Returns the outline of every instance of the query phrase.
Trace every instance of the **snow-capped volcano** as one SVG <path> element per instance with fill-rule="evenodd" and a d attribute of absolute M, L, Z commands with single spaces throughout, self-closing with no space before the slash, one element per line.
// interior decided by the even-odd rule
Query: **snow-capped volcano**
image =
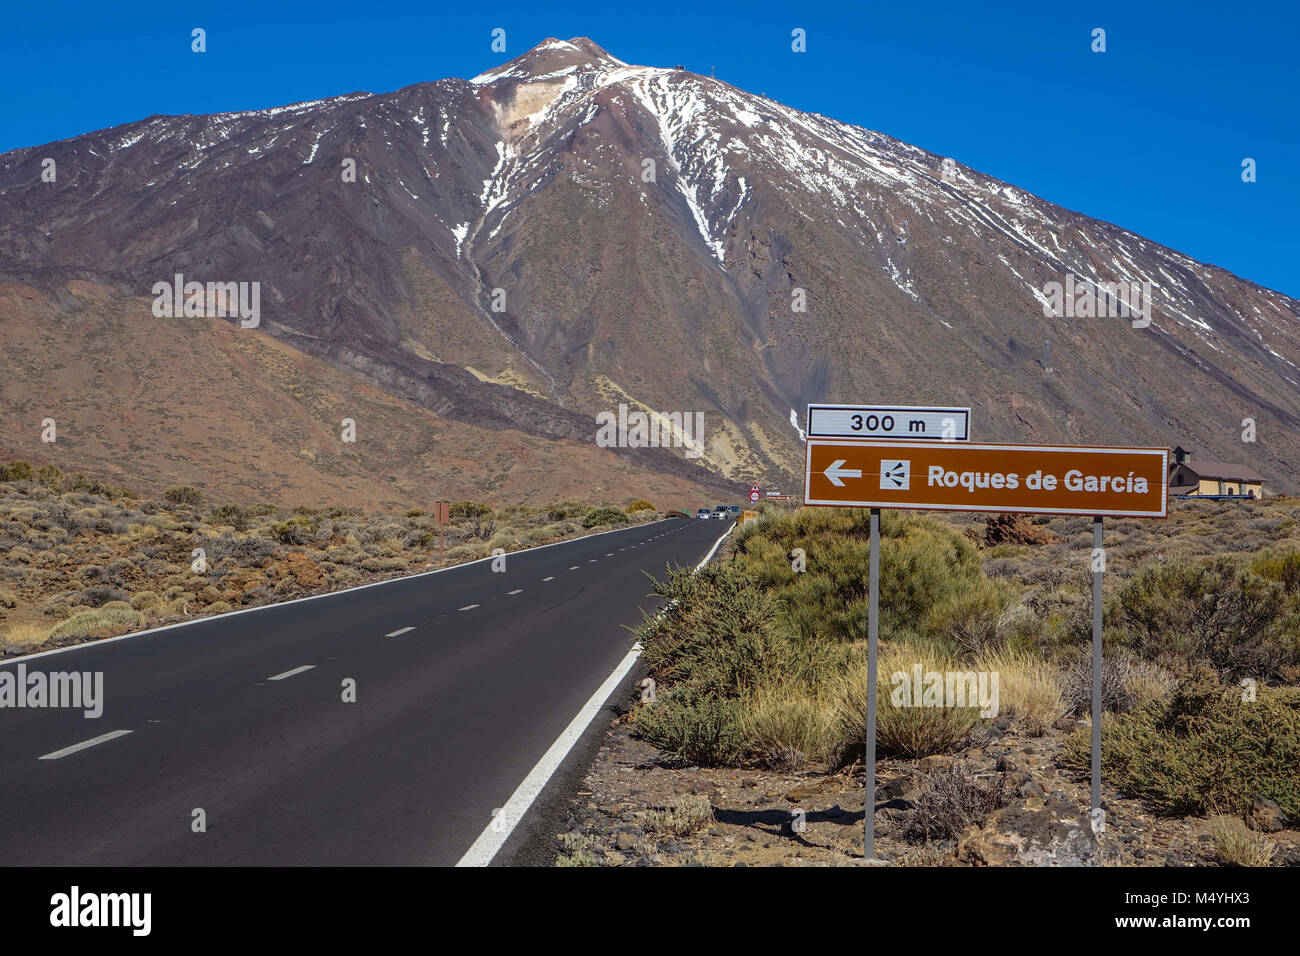
<path fill-rule="evenodd" d="M 1079 215 L 943 157 L 866 129 L 800 111 L 680 68 L 628 65 L 586 38 L 550 40 L 469 80 L 445 79 L 384 94 L 354 94 L 268 110 L 149 119 L 0 157 L 0 272 L 40 284 L 95 277 L 135 296 L 176 272 L 263 283 L 264 329 L 443 415 L 547 436 L 591 438 L 593 415 L 618 405 L 706 414 L 704 466 L 727 479 L 788 483 L 801 468 L 797 411 L 813 400 L 973 405 L 977 439 L 1182 444 L 1210 457 L 1247 461 L 1285 487 L 1300 444 L 1300 303 L 1114 226 Z M 1150 285 L 1149 324 L 1072 310 L 1052 315 L 1054 283 L 1081 290 Z M 697 468 L 665 451 L 647 467 Z M 1256 420 L 1259 442 L 1241 442 L 1242 419 Z M 44 158 L 57 161 L 57 183 L 40 181 Z"/>

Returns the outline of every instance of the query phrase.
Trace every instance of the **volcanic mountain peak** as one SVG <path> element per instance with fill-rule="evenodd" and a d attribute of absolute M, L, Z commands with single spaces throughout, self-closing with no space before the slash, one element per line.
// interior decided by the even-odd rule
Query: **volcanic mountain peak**
<path fill-rule="evenodd" d="M 687 461 L 675 446 L 630 449 L 627 462 L 687 480 L 789 481 L 802 465 L 798 412 L 812 401 L 957 401 L 977 407 L 984 439 L 1189 444 L 1225 461 L 1244 457 L 1281 486 L 1287 454 L 1300 453 L 1300 304 L 1108 223 L 1093 220 L 887 135 L 792 108 L 684 69 L 626 65 L 586 38 L 552 39 L 470 81 L 453 79 L 266 110 L 208 116 L 158 117 L 0 156 L 0 273 L 38 284 L 63 303 L 69 280 L 93 280 L 136 297 L 175 275 L 260 281 L 265 332 L 445 418 L 552 440 L 590 440 L 592 415 L 616 407 L 706 414 L 708 437 L 700 461 Z M 1091 290 L 1123 282 L 1149 285 L 1142 326 L 1079 307 L 1053 307 L 1052 287 Z M 1257 418 L 1268 441 L 1239 450 L 1242 416 Z M 57 183 L 41 177 L 45 157 L 57 161 Z"/>
<path fill-rule="evenodd" d="M 579 37 L 566 41 L 550 37 L 517 58 L 474 77 L 470 82 L 478 85 L 494 83 L 503 80 L 526 82 L 544 79 L 556 79 L 573 73 L 627 65 L 586 37 Z"/>

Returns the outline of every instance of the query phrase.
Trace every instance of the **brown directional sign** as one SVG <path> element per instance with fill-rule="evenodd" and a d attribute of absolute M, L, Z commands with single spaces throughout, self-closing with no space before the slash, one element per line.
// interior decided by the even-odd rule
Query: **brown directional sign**
<path fill-rule="evenodd" d="M 1167 448 L 1048 446 L 1011 444 L 933 443 L 809 439 L 806 444 L 805 504 L 863 507 L 1135 517 L 1167 517 Z"/>

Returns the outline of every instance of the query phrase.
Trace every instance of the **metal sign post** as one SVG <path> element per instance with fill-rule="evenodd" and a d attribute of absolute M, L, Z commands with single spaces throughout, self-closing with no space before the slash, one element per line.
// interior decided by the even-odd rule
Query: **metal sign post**
<path fill-rule="evenodd" d="M 1092 630 L 1091 759 L 1091 821 L 1094 834 L 1100 834 L 1103 821 L 1100 792 L 1101 766 L 1102 677 L 1102 569 L 1104 563 L 1103 550 L 1103 518 L 1098 516 L 1093 519 L 1093 577 L 1092 588 L 1093 610 Z"/>
<path fill-rule="evenodd" d="M 880 528 L 880 508 L 872 508 L 870 514 L 868 664 L 866 748 L 864 758 L 864 774 L 865 778 L 864 827 L 865 832 L 864 847 L 865 859 L 869 862 L 874 860 L 874 840 L 876 756 L 877 672 Z"/>

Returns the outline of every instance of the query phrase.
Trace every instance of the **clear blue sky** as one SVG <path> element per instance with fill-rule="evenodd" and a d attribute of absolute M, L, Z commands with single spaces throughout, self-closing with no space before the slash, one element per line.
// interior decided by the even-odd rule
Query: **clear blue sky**
<path fill-rule="evenodd" d="M 448 76 L 468 77 L 521 53 L 545 37 L 588 36 L 627 62 L 669 66 L 679 63 L 789 104 L 883 132 L 960 161 L 1079 212 L 1105 219 L 1262 284 L 1300 298 L 1300 49 L 1300 6 L 1296 0 L 1072 3 L 1062 0 L 854 3 L 675 2 L 468 3 L 317 0 L 280 7 L 272 2 L 50 2 L 8 4 L 0 47 L 4 95 L 0 153 L 158 114 L 200 113 L 266 107 L 360 90 L 382 92 Z M 190 53 L 190 30 L 207 29 L 208 53 Z M 490 32 L 498 26 L 507 30 L 507 54 L 490 51 Z M 806 29 L 808 51 L 798 55 L 789 48 L 794 27 Z M 1107 30 L 1107 53 L 1089 51 L 1094 27 Z M 1258 161 L 1257 183 L 1241 182 L 1244 157 Z"/>

